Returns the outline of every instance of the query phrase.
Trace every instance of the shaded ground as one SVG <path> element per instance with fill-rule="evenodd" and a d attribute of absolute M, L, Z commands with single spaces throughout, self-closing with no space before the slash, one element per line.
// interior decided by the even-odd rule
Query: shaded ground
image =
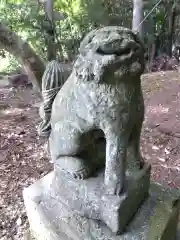
<path fill-rule="evenodd" d="M 28 186 L 51 170 L 52 166 L 49 164 L 48 159 L 44 150 L 44 139 L 38 137 L 36 130 L 37 125 L 40 120 L 38 114 L 38 107 L 34 104 L 39 102 L 40 98 L 31 90 L 24 90 L 13 92 L 11 89 L 0 87 L 0 240 L 19 239 L 23 239 L 24 232 L 28 225 L 25 210 L 23 204 L 22 191 L 24 187 Z M 164 73 L 157 73 L 143 76 L 143 84 L 146 108 L 146 115 L 142 133 L 141 146 L 143 155 L 152 165 L 152 175 L 153 179 L 166 186 L 180 187 L 180 112 L 179 108 L 180 96 L 180 75 L 176 72 L 168 72 Z"/>
<path fill-rule="evenodd" d="M 180 106 L 180 74 L 177 72 L 169 72 L 161 73 L 156 73 L 149 75 L 145 75 L 143 79 L 143 85 L 146 108 L 146 112 L 143 131 L 142 132 L 142 142 L 141 146 L 143 155 L 152 165 L 152 178 L 165 186 L 167 186 L 179 188 L 180 186 Z"/>
<path fill-rule="evenodd" d="M 23 204 L 22 193 L 22 189 L 49 172 L 50 170 L 50 165 L 45 154 L 44 147 L 44 141 L 38 137 L 36 130 L 37 125 L 39 120 L 37 107 L 31 107 L 34 103 L 40 100 L 31 90 L 27 90 L 14 93 L 9 89 L 5 88 L 1 88 L 0 91 L 0 240 L 19 239 L 23 239 L 22 235 L 27 226 L 26 216 Z"/>

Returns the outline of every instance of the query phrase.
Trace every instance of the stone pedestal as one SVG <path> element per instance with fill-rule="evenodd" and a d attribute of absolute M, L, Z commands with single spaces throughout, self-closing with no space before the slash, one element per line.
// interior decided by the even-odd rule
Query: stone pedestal
<path fill-rule="evenodd" d="M 125 227 L 131 219 L 147 196 L 148 196 L 150 183 L 150 165 L 146 165 L 140 172 L 135 173 L 131 176 L 127 176 L 127 185 L 125 191 L 125 193 L 120 196 L 113 196 L 105 195 L 104 178 L 104 170 L 99 172 L 95 177 L 88 178 L 87 180 L 76 180 L 72 178 L 66 174 L 56 167 L 55 170 L 55 175 L 53 183 L 52 195 L 57 201 L 62 203 L 80 215 L 88 218 L 102 221 L 110 228 L 113 233 L 121 233 Z"/>
<path fill-rule="evenodd" d="M 57 194 L 58 185 L 54 186 L 57 176 L 54 171 L 53 171 L 34 184 L 24 190 L 23 194 L 32 235 L 38 240 L 147 240 L 153 240 L 157 239 L 162 240 L 171 240 L 175 239 L 180 239 L 180 235 L 178 235 L 177 225 L 179 212 L 179 195 L 175 192 L 171 192 L 162 188 L 162 187 L 152 183 L 150 189 L 149 195 L 126 227 L 121 235 L 116 234 L 107 226 L 108 220 L 105 225 L 106 219 L 100 220 L 95 220 L 85 217 L 80 216 L 81 210 L 85 211 L 88 206 L 83 205 L 82 209 L 76 206 L 76 211 L 73 211 L 71 206 L 64 202 L 63 198 L 57 198 Z M 73 198 L 74 191 L 73 186 L 69 192 L 64 192 L 64 196 L 70 196 Z M 137 200 L 134 195 L 131 199 L 131 203 Z M 58 186 L 60 191 L 66 188 Z M 110 211 L 110 206 L 107 206 L 107 212 Z M 91 198 L 88 200 L 83 200 L 90 203 Z M 104 207 L 101 211 L 105 211 Z"/>

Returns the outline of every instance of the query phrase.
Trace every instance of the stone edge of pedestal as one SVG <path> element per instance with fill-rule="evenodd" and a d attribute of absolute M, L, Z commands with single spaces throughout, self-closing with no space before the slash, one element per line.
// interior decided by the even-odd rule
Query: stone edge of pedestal
<path fill-rule="evenodd" d="M 47 175 L 41 179 L 30 186 L 24 189 L 23 192 L 24 203 L 26 208 L 26 211 L 28 218 L 30 226 L 31 232 L 32 233 L 34 238 L 40 240 L 59 240 L 59 236 L 56 232 L 52 225 L 48 220 L 40 204 L 43 197 L 44 184 L 48 187 L 45 183 L 50 184 L 53 177 L 53 172 L 52 172 Z"/>
<path fill-rule="evenodd" d="M 49 188 L 50 190 L 52 180 L 54 176 L 54 172 L 52 171 L 41 179 L 30 186 L 24 189 L 23 194 L 24 201 L 29 222 L 31 231 L 31 234 L 34 236 L 29 239 L 33 240 L 33 238 L 37 240 L 68 240 L 68 238 L 63 232 L 61 237 L 60 234 L 56 232 L 56 230 L 51 223 L 47 218 L 45 214 L 41 205 L 41 201 L 43 200 L 44 196 L 44 191 L 48 191 Z M 169 193 L 174 198 L 179 196 L 179 194 L 177 190 L 164 189 L 161 185 L 151 182 L 151 191 L 152 193 L 154 188 L 157 191 L 165 192 L 169 191 Z M 180 222 L 178 225 L 178 229 L 180 229 Z"/>

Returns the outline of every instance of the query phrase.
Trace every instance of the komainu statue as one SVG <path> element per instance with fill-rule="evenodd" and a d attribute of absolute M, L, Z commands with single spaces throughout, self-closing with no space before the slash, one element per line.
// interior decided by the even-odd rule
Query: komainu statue
<path fill-rule="evenodd" d="M 42 124 L 40 126 L 40 133 L 49 138 L 49 151 L 54 167 L 53 171 L 48 174 L 24 191 L 24 197 L 30 225 L 36 240 L 57 240 L 61 239 L 68 240 L 93 240 L 153 240 L 158 239 L 167 240 L 174 239 L 177 232 L 177 228 L 180 204 L 179 196 L 169 198 L 169 192 L 154 185 L 150 182 L 151 166 L 143 160 L 140 151 L 140 137 L 144 113 L 144 104 L 140 78 L 145 68 L 144 53 L 144 48 L 138 36 L 129 29 L 116 26 L 109 26 L 97 30 L 91 31 L 82 41 L 79 49 L 79 53 L 68 77 L 63 78 L 58 63 L 52 62 L 47 66 L 43 79 L 43 92 L 44 103 L 41 109 Z"/>
<path fill-rule="evenodd" d="M 69 173 L 75 178 L 84 179 L 93 175 L 98 168 L 103 165 L 92 153 L 92 160 L 90 150 L 95 148 L 97 141 L 106 144 L 106 152 L 104 161 L 105 167 L 105 173 L 104 182 L 107 188 L 108 194 L 114 194 L 118 195 L 123 191 L 125 183 L 125 171 L 127 163 L 126 154 L 130 160 L 130 165 L 136 168 L 140 168 L 143 164 L 141 155 L 139 149 L 139 143 L 140 135 L 144 114 L 143 98 L 141 88 L 140 77 L 144 70 L 144 48 L 138 37 L 134 33 L 128 29 L 117 27 L 104 27 L 104 28 L 90 32 L 84 39 L 80 45 L 79 54 L 74 64 L 73 69 L 71 74 L 59 91 L 53 101 L 51 112 L 51 131 L 49 140 L 49 144 L 52 161 L 61 169 Z"/>

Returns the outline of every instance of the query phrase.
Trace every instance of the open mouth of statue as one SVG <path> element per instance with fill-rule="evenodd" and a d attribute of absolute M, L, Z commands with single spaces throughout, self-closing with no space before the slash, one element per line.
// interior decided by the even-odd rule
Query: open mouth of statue
<path fill-rule="evenodd" d="M 139 50 L 138 46 L 132 48 L 132 47 L 127 46 L 127 47 L 122 48 L 124 49 L 119 49 L 115 51 L 112 50 L 111 54 L 109 51 L 107 52 L 103 49 L 100 47 L 97 49 L 97 53 L 103 55 L 109 55 L 113 54 L 113 55 L 115 54 L 117 56 L 127 56 L 131 57 L 133 55 Z"/>

